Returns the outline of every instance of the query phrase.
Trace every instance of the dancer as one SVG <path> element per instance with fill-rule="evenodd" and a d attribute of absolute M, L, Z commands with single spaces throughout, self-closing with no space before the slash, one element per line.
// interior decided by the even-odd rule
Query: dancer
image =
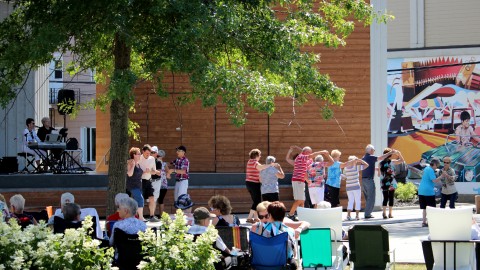
<path fill-rule="evenodd" d="M 249 153 L 249 159 L 247 163 L 246 170 L 246 186 L 252 200 L 252 204 L 246 221 L 249 223 L 254 223 L 259 221 L 256 210 L 256 206 L 261 202 L 261 184 L 259 179 L 260 171 L 261 171 L 271 165 L 263 165 L 258 162 L 261 156 L 261 151 L 258 149 L 252 149 Z"/>
<path fill-rule="evenodd" d="M 325 178 L 326 172 L 325 168 L 327 168 L 332 165 L 334 162 L 333 158 L 329 155 L 328 151 L 324 150 L 324 154 L 327 160 L 328 161 L 324 161 L 324 155 L 317 155 L 315 158 L 315 162 L 309 165 L 307 169 L 307 180 L 310 198 L 314 208 L 316 208 L 317 204 L 324 200 L 325 186 Z"/>

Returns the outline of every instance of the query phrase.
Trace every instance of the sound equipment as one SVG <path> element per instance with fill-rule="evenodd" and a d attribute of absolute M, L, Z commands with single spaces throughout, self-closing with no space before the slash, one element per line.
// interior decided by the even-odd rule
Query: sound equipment
<path fill-rule="evenodd" d="M 71 105 L 71 101 L 72 103 L 75 99 L 75 94 L 74 90 L 68 89 L 62 89 L 58 91 L 57 102 L 59 115 L 60 114 L 61 115 L 71 114 L 72 112 L 72 108 L 65 108 L 61 109 L 59 105 L 61 103 Z"/>
<path fill-rule="evenodd" d="M 0 173 L 4 173 L 6 174 L 10 173 L 14 173 L 18 171 L 18 162 L 17 157 L 9 157 L 7 156 L 0 159 Z"/>
<path fill-rule="evenodd" d="M 29 148 L 34 149 L 50 150 L 55 149 L 60 149 L 65 150 L 66 148 L 66 143 L 62 142 L 40 142 L 36 143 L 29 143 L 28 146 Z"/>

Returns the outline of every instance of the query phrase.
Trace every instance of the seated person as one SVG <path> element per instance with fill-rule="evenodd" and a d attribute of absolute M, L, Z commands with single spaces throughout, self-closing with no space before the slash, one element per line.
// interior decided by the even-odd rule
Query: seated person
<path fill-rule="evenodd" d="M 240 221 L 237 216 L 231 213 L 232 208 L 230 202 L 228 198 L 222 195 L 215 195 L 210 198 L 208 202 L 208 206 L 209 206 L 212 214 L 217 216 L 212 219 L 212 223 L 215 227 L 238 226 L 240 225 Z"/>
<path fill-rule="evenodd" d="M 64 219 L 66 222 L 79 223 L 80 223 L 81 219 L 80 218 L 81 209 L 79 205 L 75 203 L 69 203 L 65 205 L 62 211 L 64 215 Z"/>
<path fill-rule="evenodd" d="M 457 136 L 457 142 L 462 145 L 471 144 L 469 139 L 473 138 L 477 143 L 480 142 L 480 138 L 474 135 L 477 135 L 470 124 L 470 120 L 471 118 L 470 114 L 466 111 L 462 111 L 460 115 L 461 124 L 456 128 L 455 133 Z"/>
<path fill-rule="evenodd" d="M 42 125 L 43 126 L 39 128 L 37 132 L 37 135 L 40 140 L 40 141 L 44 142 L 47 134 L 52 134 L 52 131 L 56 130 L 52 127 L 51 126 L 51 121 L 49 117 L 44 117 L 41 119 Z"/>
<path fill-rule="evenodd" d="M 43 156 L 46 156 L 46 152 L 44 150 L 40 150 L 38 149 L 35 151 L 29 147 L 29 143 L 38 143 L 40 140 L 35 131 L 35 124 L 34 119 L 30 118 L 26 118 L 26 124 L 27 128 L 24 130 L 23 135 L 23 140 L 22 151 L 29 154 L 34 155 L 37 166 L 38 166 L 40 165 L 41 157 L 36 153 L 40 152 Z"/>
<path fill-rule="evenodd" d="M 117 209 L 117 211 L 113 214 L 107 217 L 105 226 L 106 228 L 107 234 L 110 238 L 111 233 L 111 229 L 110 224 L 112 224 L 108 221 L 117 221 L 122 219 L 119 214 L 119 201 L 125 198 L 129 198 L 128 194 L 124 193 L 118 193 L 115 197 L 115 205 Z M 138 214 L 135 214 L 135 217 L 138 218 Z"/>
<path fill-rule="evenodd" d="M 10 214 L 8 208 L 7 203 L 4 196 L 1 193 L 0 195 L 0 212 L 2 216 L 0 219 L 0 221 L 3 221 L 9 218 Z"/>
<path fill-rule="evenodd" d="M 147 228 L 145 222 L 134 217 L 137 212 L 138 208 L 138 203 L 134 199 L 130 198 L 124 198 L 119 201 L 119 216 L 122 219 L 115 223 L 112 229 L 112 233 L 109 242 L 112 247 L 114 243 L 114 239 L 115 229 L 117 228 L 123 231 L 127 234 L 138 234 L 139 231 L 145 232 Z"/>
<path fill-rule="evenodd" d="M 260 221 L 252 225 L 251 231 L 261 235 L 266 225 L 269 221 L 269 215 L 266 208 L 272 203 L 268 201 L 264 201 L 257 205 L 256 210 L 258 214 Z M 301 232 L 308 229 L 310 227 L 310 223 L 306 221 L 294 221 L 288 218 L 289 217 L 284 217 L 283 222 L 287 227 L 289 227 L 295 231 L 295 238 L 298 239 Z"/>
<path fill-rule="evenodd" d="M 193 213 L 194 221 L 194 225 L 189 228 L 188 232 L 189 234 L 198 235 L 205 233 L 210 223 L 210 219 L 215 217 L 216 216 L 212 214 L 204 207 L 200 207 L 196 209 L 195 209 Z M 230 251 L 223 241 L 220 236 L 218 236 L 215 243 L 215 247 L 219 250 L 222 251 L 222 254 L 229 255 Z"/>
<path fill-rule="evenodd" d="M 92 216 L 93 219 L 95 219 L 96 225 L 96 237 L 99 239 L 103 239 L 103 232 L 101 226 L 99 217 L 97 212 L 95 208 L 81 208 L 80 220 L 84 220 L 86 216 Z M 64 218 L 64 214 L 62 212 L 63 207 L 67 204 L 70 203 L 74 203 L 75 201 L 74 195 L 68 192 L 61 194 L 61 207 L 60 209 L 56 209 L 55 213 L 49 219 L 47 224 L 52 225 L 53 225 L 54 217 L 57 216 L 63 218 Z"/>
<path fill-rule="evenodd" d="M 17 220 L 19 225 L 24 229 L 25 228 L 29 225 L 37 225 L 37 221 L 35 220 L 33 216 L 29 215 L 23 213 L 25 204 L 25 200 L 23 196 L 19 194 L 16 194 L 10 198 L 11 212 L 9 219 L 13 218 Z"/>

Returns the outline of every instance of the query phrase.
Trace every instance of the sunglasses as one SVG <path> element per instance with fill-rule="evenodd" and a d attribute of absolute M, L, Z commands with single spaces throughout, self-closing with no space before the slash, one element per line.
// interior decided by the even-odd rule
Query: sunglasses
<path fill-rule="evenodd" d="M 269 216 L 269 214 L 264 215 L 260 215 L 259 213 L 258 218 L 261 219 L 268 218 Z"/>
<path fill-rule="evenodd" d="M 452 162 L 448 161 L 444 161 L 444 164 L 450 164 Z"/>

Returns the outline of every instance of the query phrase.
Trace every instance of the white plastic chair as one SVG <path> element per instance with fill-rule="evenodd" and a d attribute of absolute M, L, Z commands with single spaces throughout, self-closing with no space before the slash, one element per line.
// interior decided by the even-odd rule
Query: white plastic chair
<path fill-rule="evenodd" d="M 348 261 L 348 260 L 343 261 L 343 244 L 339 243 L 342 239 L 342 207 L 329 208 L 323 209 L 315 209 L 299 207 L 297 209 L 297 213 L 299 220 L 306 221 L 310 223 L 310 228 L 328 228 L 332 230 L 331 237 L 332 241 L 336 241 L 332 243 L 332 251 L 334 251 L 332 255 L 333 265 L 332 269 L 343 269 Z"/>
<path fill-rule="evenodd" d="M 474 244 L 470 242 L 472 219 L 472 208 L 454 209 L 444 209 L 427 207 L 427 216 L 429 223 L 429 232 L 432 243 L 432 249 L 434 257 L 434 264 L 433 269 L 454 269 L 461 270 L 474 269 L 475 262 L 474 253 Z"/>

